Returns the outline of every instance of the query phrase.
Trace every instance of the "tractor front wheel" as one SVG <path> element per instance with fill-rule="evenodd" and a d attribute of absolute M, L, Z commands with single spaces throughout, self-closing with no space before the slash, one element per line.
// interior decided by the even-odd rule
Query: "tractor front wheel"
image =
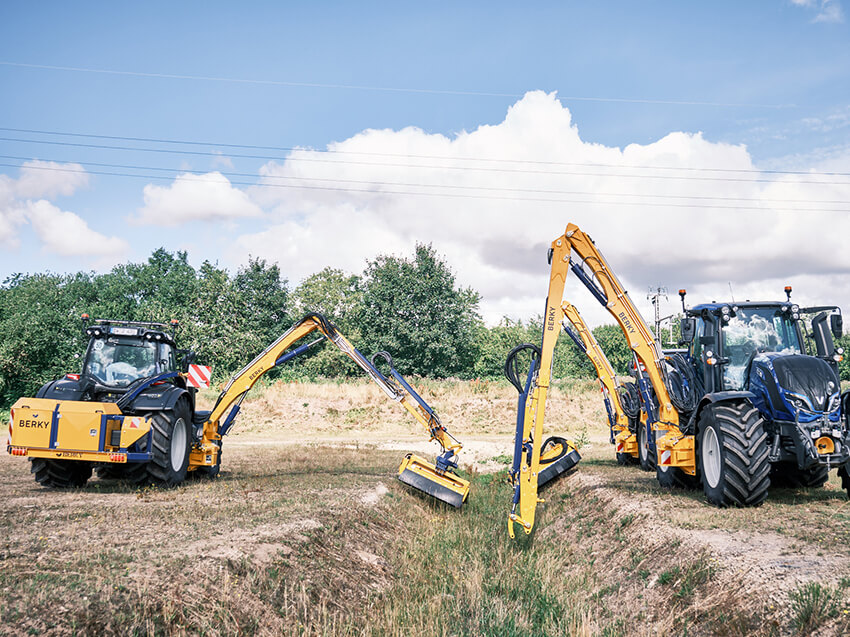
<path fill-rule="evenodd" d="M 155 412 L 152 416 L 152 423 L 150 433 L 152 437 L 152 459 L 146 465 L 148 477 L 151 482 L 167 486 L 172 486 L 182 483 L 186 478 L 189 461 L 191 436 L 189 410 L 183 402 L 179 402 L 173 410 Z"/>
<path fill-rule="evenodd" d="M 31 472 L 39 484 L 45 487 L 60 488 L 72 488 L 84 486 L 92 474 L 92 466 L 90 462 L 67 460 L 56 460 L 40 458 L 31 458 Z"/>
<path fill-rule="evenodd" d="M 647 426 L 643 422 L 638 422 L 637 426 L 638 448 L 638 461 L 641 469 L 645 471 L 654 471 L 656 468 L 656 459 L 655 450 L 650 448 L 649 441 L 647 434 Z"/>
<path fill-rule="evenodd" d="M 767 434 L 764 430 L 764 421 L 757 409 L 746 400 L 709 405 L 701 414 L 699 422 L 698 460 L 705 494 L 709 502 L 719 507 L 736 506 L 756 506 L 762 503 L 766 497 L 770 483 L 770 467 L 768 456 Z"/>

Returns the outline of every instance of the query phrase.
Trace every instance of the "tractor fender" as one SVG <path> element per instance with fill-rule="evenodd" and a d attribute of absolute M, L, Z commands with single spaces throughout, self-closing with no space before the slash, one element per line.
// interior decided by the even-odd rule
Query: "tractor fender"
<path fill-rule="evenodd" d="M 128 407 L 128 411 L 132 411 L 138 413 L 142 412 L 161 411 L 165 411 L 173 409 L 177 402 L 185 396 L 191 411 L 194 412 L 194 403 L 193 398 L 190 392 L 183 388 L 168 384 L 150 386 L 136 397 Z"/>
<path fill-rule="evenodd" d="M 61 400 L 77 401 L 81 400 L 83 393 L 80 382 L 63 377 L 49 382 L 42 386 L 36 394 L 36 398 L 43 398 Z"/>
<path fill-rule="evenodd" d="M 711 404 L 715 404 L 732 401 L 746 400 L 752 404 L 756 398 L 755 394 L 749 391 L 739 391 L 731 390 L 729 391 L 724 391 L 707 394 L 701 399 L 697 408 L 691 415 L 688 421 L 688 430 L 696 434 L 696 427 L 701 413 L 705 407 Z"/>

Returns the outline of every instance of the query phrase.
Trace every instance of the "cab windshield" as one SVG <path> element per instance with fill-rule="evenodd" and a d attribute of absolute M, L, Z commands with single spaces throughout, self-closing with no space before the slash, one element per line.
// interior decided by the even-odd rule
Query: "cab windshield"
<path fill-rule="evenodd" d="M 767 352 L 779 352 L 789 354 L 802 352 L 797 330 L 787 313 L 778 308 L 740 308 L 722 329 L 723 356 L 730 360 L 724 367 L 724 385 L 726 389 L 739 390 L 744 388 L 746 368 L 756 353 Z"/>
<path fill-rule="evenodd" d="M 97 339 L 92 342 L 83 372 L 105 386 L 124 387 L 137 379 L 150 376 L 156 373 L 156 359 L 157 343 L 150 341 L 142 341 L 134 339 L 124 339 L 116 337 L 110 337 L 106 339 Z"/>

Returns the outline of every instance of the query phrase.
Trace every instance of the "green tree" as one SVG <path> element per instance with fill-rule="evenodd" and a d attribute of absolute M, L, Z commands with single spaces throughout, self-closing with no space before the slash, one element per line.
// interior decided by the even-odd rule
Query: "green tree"
<path fill-rule="evenodd" d="M 75 275 L 41 274 L 27 275 L 16 274 L 6 280 L 0 288 L 0 404 L 5 408 L 21 396 L 34 394 L 43 383 L 64 373 L 80 371 L 80 361 L 74 357 L 83 351 L 87 340 L 83 335 L 80 315 L 97 295 L 89 274 L 80 273 Z"/>
<path fill-rule="evenodd" d="M 320 312 L 343 330 L 348 330 L 354 326 L 362 301 L 362 294 L 359 288 L 360 278 L 356 275 L 350 275 L 338 269 L 328 267 L 304 279 L 292 293 L 292 306 L 294 315 L 299 318 L 309 312 Z"/>
<path fill-rule="evenodd" d="M 531 329 L 520 321 L 513 321 L 505 316 L 498 325 L 488 328 L 481 324 L 477 325 L 475 333 L 477 353 L 473 368 L 474 377 L 489 378 L 497 378 L 502 377 L 506 359 L 511 349 L 523 343 L 530 343 L 539 344 L 539 333 Z"/>
<path fill-rule="evenodd" d="M 631 350 L 621 329 L 618 325 L 604 325 L 596 327 L 591 331 L 617 374 L 622 375 L 627 375 L 632 373 L 633 358 Z"/>
<path fill-rule="evenodd" d="M 476 352 L 475 331 L 481 320 L 478 312 L 479 294 L 470 288 L 457 288 L 454 274 L 430 245 L 418 244 L 411 259 L 383 255 L 368 263 L 362 282 L 362 305 L 358 317 L 364 345 L 368 351 L 387 350 L 391 353 L 400 372 L 442 377 L 457 375 L 467 376 L 473 371 Z"/>

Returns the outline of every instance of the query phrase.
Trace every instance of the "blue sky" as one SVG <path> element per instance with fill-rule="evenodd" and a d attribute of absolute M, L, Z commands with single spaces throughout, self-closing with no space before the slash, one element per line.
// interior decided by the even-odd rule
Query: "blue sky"
<path fill-rule="evenodd" d="M 320 3 L 149 2 L 145 3 L 3 3 L 0 8 L 0 124 L 7 128 L 322 150 L 335 143 L 351 152 L 465 157 L 457 136 L 478 131 L 468 145 L 477 156 L 585 164 L 601 148 L 622 164 L 622 150 L 633 144 L 643 166 L 801 170 L 850 173 L 850 31 L 845 0 L 768 0 L 758 2 Z M 326 196 L 305 190 L 282 197 L 252 186 L 262 169 L 331 186 L 348 182 L 418 183 L 426 178 L 419 169 L 360 169 L 355 176 L 297 162 L 285 151 L 183 146 L 1 131 L 0 138 L 222 152 L 222 157 L 0 141 L 0 155 L 58 163 L 20 172 L 25 159 L 0 159 L 0 222 L 0 277 L 19 271 L 103 269 L 119 261 L 144 259 L 154 248 L 187 249 L 194 264 L 208 258 L 234 270 L 250 253 L 278 262 L 292 282 L 327 264 L 355 271 L 381 251 L 406 251 L 418 240 L 432 242 L 453 264 L 461 281 L 482 290 L 487 318 L 535 313 L 548 273 L 529 255 L 577 218 L 594 236 L 631 286 L 690 286 L 711 295 L 730 284 L 768 296 L 776 278 L 797 275 L 816 302 L 850 300 L 848 257 L 823 262 L 824 246 L 800 246 L 794 220 L 815 217 L 835 231 L 847 229 L 848 212 L 787 212 L 782 197 L 809 202 L 791 207 L 850 211 L 850 177 L 834 176 L 825 205 L 823 187 L 772 183 L 743 194 L 732 181 L 650 188 L 646 180 L 571 176 L 542 184 L 508 173 L 496 181 L 525 189 L 611 192 L 616 187 L 639 196 L 742 196 L 746 207 L 757 198 L 762 212 L 681 205 L 659 213 L 654 207 L 541 203 L 412 196 Z M 713 258 L 737 266 L 714 268 L 708 256 L 679 277 L 665 275 L 691 254 L 678 249 L 647 252 L 649 243 L 679 242 L 682 224 L 697 226 L 708 217 L 705 238 L 713 244 L 769 230 L 760 264 L 723 249 Z M 173 180 L 182 172 L 223 175 L 229 183 L 183 189 Z M 767 245 L 803 252 L 798 268 L 784 268 Z M 455 172 L 430 171 L 429 182 L 458 185 Z M 658 142 L 679 131 L 690 135 L 661 148 Z M 133 172 L 143 178 L 99 175 L 95 172 Z M 278 159 L 238 158 L 237 154 L 261 154 Z M 487 238 L 475 230 L 478 223 L 490 226 Z M 519 103 L 525 117 L 506 116 Z M 551 98 L 523 99 L 536 90 Z"/>

